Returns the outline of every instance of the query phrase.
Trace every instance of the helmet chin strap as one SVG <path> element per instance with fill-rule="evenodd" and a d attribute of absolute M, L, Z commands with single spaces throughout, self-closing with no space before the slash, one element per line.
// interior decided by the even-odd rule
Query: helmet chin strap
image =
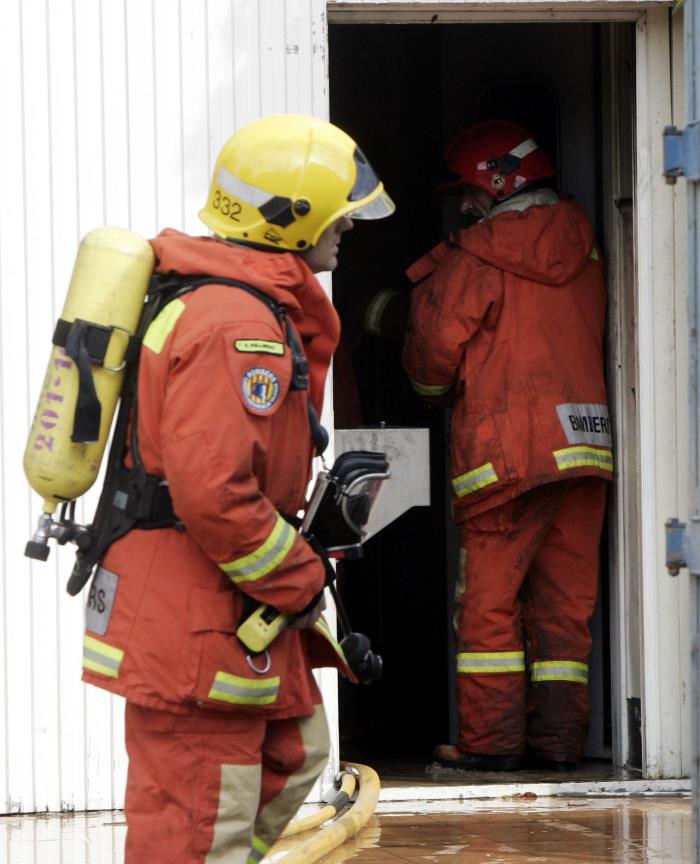
<path fill-rule="evenodd" d="M 263 252 L 267 252 L 275 254 L 283 253 L 296 254 L 303 250 L 291 250 L 254 242 L 250 241 L 231 238 L 227 238 L 221 237 L 213 233 L 210 238 L 222 243 L 238 247 L 246 247 L 255 249 Z"/>

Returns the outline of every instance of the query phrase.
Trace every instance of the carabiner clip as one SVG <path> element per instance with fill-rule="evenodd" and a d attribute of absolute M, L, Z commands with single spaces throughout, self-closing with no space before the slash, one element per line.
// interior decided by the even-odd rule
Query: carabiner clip
<path fill-rule="evenodd" d="M 263 653 L 254 655 L 248 654 L 246 656 L 246 660 L 251 669 L 257 674 L 261 675 L 267 673 L 271 667 L 271 658 L 269 653 L 266 649 Z M 254 659 L 262 655 L 265 659 L 265 664 L 263 668 L 258 668 L 255 664 Z"/>

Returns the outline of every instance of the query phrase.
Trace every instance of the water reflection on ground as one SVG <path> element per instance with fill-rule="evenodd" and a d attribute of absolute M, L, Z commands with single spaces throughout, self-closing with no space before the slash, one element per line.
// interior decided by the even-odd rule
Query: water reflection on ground
<path fill-rule="evenodd" d="M 396 864 L 400 862 L 443 862 L 448 855 L 452 864 L 566 864 L 576 862 L 628 862 L 692 864 L 691 801 L 686 795 L 660 798 L 590 799 L 546 799 L 524 798 L 510 801 L 465 803 L 458 813 L 441 811 L 392 814 L 388 812 L 377 813 L 351 843 L 338 848 L 333 856 L 322 859 L 327 864 L 340 864 L 346 860 L 366 864 Z"/>
<path fill-rule="evenodd" d="M 610 862 L 691 864 L 691 801 L 688 795 L 611 798 L 539 798 L 530 793 L 502 800 L 403 804 L 401 810 L 411 808 L 412 812 L 397 812 L 390 802 L 380 803 L 378 811 L 355 837 L 321 859 L 324 864 L 339 864 L 348 860 L 365 864 L 396 864 L 400 862 L 444 862 L 448 856 L 452 864 L 560 864 Z M 90 814 L 0 817 L 0 864 L 122 864 L 126 827 L 122 813 L 107 811 Z M 273 849 L 265 862 L 281 862 L 297 840 L 293 837 Z"/>

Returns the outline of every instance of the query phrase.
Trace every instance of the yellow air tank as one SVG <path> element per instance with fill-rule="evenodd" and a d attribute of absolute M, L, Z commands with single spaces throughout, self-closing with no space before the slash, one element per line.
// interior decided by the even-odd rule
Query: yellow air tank
<path fill-rule="evenodd" d="M 154 254 L 148 241 L 128 229 L 104 227 L 89 232 L 80 243 L 60 323 L 65 331 L 72 322 L 80 321 L 99 326 L 92 332 L 107 345 L 103 363 L 83 362 L 82 382 L 78 365 L 69 355 L 67 348 L 54 344 L 24 455 L 24 470 L 30 485 L 44 500 L 40 526 L 47 523 L 59 504 L 75 500 L 89 489 L 97 477 L 122 385 L 125 354 L 130 336 L 136 332 L 154 263 Z M 96 440 L 72 440 L 76 437 L 74 423 L 82 383 L 81 403 L 86 389 L 93 389 L 93 406 L 98 410 L 88 437 Z"/>

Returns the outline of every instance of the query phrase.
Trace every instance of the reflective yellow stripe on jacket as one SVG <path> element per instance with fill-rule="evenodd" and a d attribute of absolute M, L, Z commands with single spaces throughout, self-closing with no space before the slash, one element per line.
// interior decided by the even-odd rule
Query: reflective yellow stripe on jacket
<path fill-rule="evenodd" d="M 462 674 L 497 674 L 519 672 L 525 672 L 525 665 L 524 650 L 507 652 L 465 652 L 457 654 L 457 673 Z"/>
<path fill-rule="evenodd" d="M 611 472 L 613 471 L 613 455 L 609 449 L 603 449 L 582 445 L 578 445 L 558 450 L 553 453 L 559 471 L 581 467 L 592 467 Z"/>
<path fill-rule="evenodd" d="M 118 678 L 120 665 L 125 653 L 119 649 L 86 634 L 84 638 L 83 657 L 83 668 L 106 676 Z"/>
<path fill-rule="evenodd" d="M 531 664 L 530 669 L 530 675 L 531 681 L 568 681 L 583 684 L 588 684 L 588 667 L 585 663 L 563 660 L 552 660 L 548 661 L 538 661 Z"/>
<path fill-rule="evenodd" d="M 157 354 L 161 352 L 167 339 L 186 307 L 185 303 L 180 300 L 174 300 L 166 305 L 149 326 L 143 340 L 143 345 L 152 351 Z"/>
<path fill-rule="evenodd" d="M 234 583 L 254 581 L 263 577 L 280 565 L 294 545 L 296 534 L 292 526 L 278 515 L 275 526 L 265 542 L 253 552 L 243 557 L 230 562 L 218 564 L 220 568 L 227 573 Z"/>
<path fill-rule="evenodd" d="M 269 678 L 249 679 L 223 672 L 217 672 L 213 685 L 208 695 L 210 699 L 243 705 L 265 705 L 273 703 L 277 700 L 280 686 L 280 677 L 276 676 Z"/>
<path fill-rule="evenodd" d="M 487 486 L 498 482 L 498 476 L 494 468 L 492 463 L 488 463 L 452 479 L 452 483 L 455 493 L 458 497 L 462 497 L 477 491 Z"/>
<path fill-rule="evenodd" d="M 451 389 L 452 385 L 451 383 L 446 385 L 430 385 L 422 383 L 414 379 L 409 377 L 410 382 L 414 390 L 420 395 L 431 397 L 440 396 L 446 394 Z"/>

